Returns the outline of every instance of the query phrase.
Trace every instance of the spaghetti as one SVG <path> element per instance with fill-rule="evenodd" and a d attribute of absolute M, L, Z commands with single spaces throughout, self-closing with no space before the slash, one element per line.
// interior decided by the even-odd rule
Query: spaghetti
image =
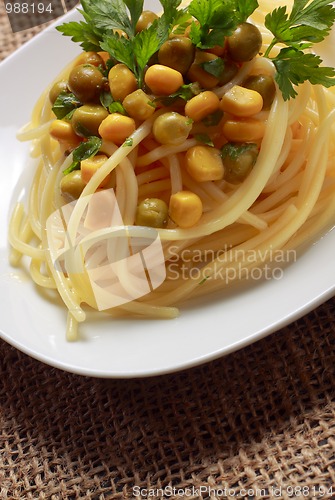
<path fill-rule="evenodd" d="M 135 128 L 122 144 L 102 138 L 98 154 L 105 159 L 83 186 L 74 204 L 66 229 L 67 233 L 75 239 L 90 196 L 102 189 L 110 188 L 114 190 L 119 211 L 125 227 L 142 226 L 136 222 L 139 204 L 148 199 L 159 200 L 170 208 L 167 219 L 156 229 L 162 245 L 166 268 L 166 278 L 159 287 L 143 296 L 108 310 L 111 315 L 129 315 L 171 319 L 178 315 L 178 305 L 190 297 L 205 295 L 224 288 L 241 277 L 241 271 L 232 279 L 225 279 L 226 274 L 234 269 L 247 271 L 264 263 L 269 257 L 269 250 L 287 252 L 313 240 L 333 224 L 335 215 L 334 110 L 335 96 L 334 91 L 305 83 L 299 87 L 297 98 L 285 101 L 277 85 L 269 109 L 258 110 L 252 116 L 235 118 L 231 112 L 224 110 L 215 124 L 205 125 L 203 121 L 183 122 L 188 132 L 183 140 L 176 143 L 160 143 L 153 132 L 155 121 L 168 111 L 185 117 L 185 103 L 178 101 L 166 106 L 163 100 L 154 107 L 156 96 L 149 93 L 153 110 L 145 120 L 134 119 Z M 47 89 L 35 106 L 30 124 L 18 134 L 19 139 L 33 141 L 33 154 L 38 163 L 27 206 L 18 203 L 10 220 L 9 239 L 12 248 L 11 263 L 18 266 L 23 255 L 29 257 L 31 277 L 38 286 L 56 289 L 68 310 L 67 336 L 71 341 L 77 337 L 77 325 L 86 319 L 85 306 L 98 309 L 87 273 L 72 273 L 55 266 L 46 229 L 48 219 L 55 211 L 69 202 L 60 187 L 65 172 L 73 163 L 73 153 L 68 154 L 69 144 L 55 139 L 49 132 L 55 118 Z M 223 132 L 229 120 L 238 124 L 249 123 L 262 127 L 261 136 L 240 141 L 244 145 L 257 145 L 257 155 L 246 176 L 236 182 L 223 175 L 209 180 L 199 180 L 187 166 L 187 152 L 197 147 L 222 151 L 227 143 L 238 143 Z M 238 66 L 238 71 L 229 81 L 199 92 L 210 91 L 220 103 L 231 89 L 242 86 L 249 76 L 264 75 L 273 78 L 275 70 L 269 59 L 257 56 Z M 171 216 L 171 199 L 182 192 L 192 193 L 201 204 L 201 216 L 195 223 L 186 226 Z M 270 9 L 271 2 L 265 0 L 252 21 L 262 35 L 263 45 L 260 52 L 264 53 L 271 40 L 264 26 L 264 16 Z M 197 267 L 200 271 L 195 279 L 190 271 L 186 277 L 182 272 L 185 253 L 189 256 L 198 256 L 197 260 L 188 258 L 188 268 Z M 55 81 L 68 81 L 70 73 L 80 62 L 80 55 Z M 113 228 L 105 228 L 99 232 L 101 241 L 112 237 Z M 117 275 L 126 288 L 130 286 L 122 272 Z M 252 250 L 253 260 L 247 258 Z M 226 169 L 223 157 L 222 169 Z M 81 137 L 77 141 L 87 141 Z"/>

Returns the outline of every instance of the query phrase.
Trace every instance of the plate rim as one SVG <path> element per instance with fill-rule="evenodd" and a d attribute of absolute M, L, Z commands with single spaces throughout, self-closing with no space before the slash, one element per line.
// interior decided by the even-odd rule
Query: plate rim
<path fill-rule="evenodd" d="M 39 353 L 32 348 L 16 339 L 4 332 L 0 323 L 0 337 L 6 342 L 25 354 L 39 361 L 55 368 L 60 369 L 73 374 L 102 378 L 127 379 L 127 378 L 150 377 L 173 373 L 192 368 L 216 360 L 239 350 L 276 332 L 307 314 L 317 307 L 331 298 L 335 293 L 335 281 L 323 290 L 319 290 L 316 296 L 312 297 L 284 316 L 272 324 L 262 328 L 240 339 L 230 343 L 230 344 L 190 359 L 186 359 L 168 367 L 162 368 L 155 366 L 140 370 L 133 370 L 129 369 L 123 372 L 110 370 L 102 370 L 84 367 L 76 364 L 72 365 L 54 357 Z M 52 23 L 3 60 L 0 64 L 0 74 L 15 61 L 18 56 L 27 54 L 41 43 L 46 35 L 54 30 L 57 25 L 65 21 L 75 19 L 78 15 L 75 9 L 74 9 Z M 332 239 L 335 238 L 334 230 L 328 232 L 306 251 L 313 251 L 318 244 L 328 238 Z M 1 277 L 0 275 L 0 292 L 2 286 Z M 328 235 L 332 232 L 332 236 Z"/>

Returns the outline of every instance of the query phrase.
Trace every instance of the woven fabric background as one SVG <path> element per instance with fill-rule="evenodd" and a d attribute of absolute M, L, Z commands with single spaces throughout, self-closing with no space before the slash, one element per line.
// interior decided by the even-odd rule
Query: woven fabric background
<path fill-rule="evenodd" d="M 31 359 L 0 340 L 0 499 L 78 499 L 191 498 L 201 500 L 212 498 L 242 498 L 246 499 L 335 498 L 335 299 L 332 299 L 298 321 L 265 339 L 224 358 L 190 370 L 166 376 L 133 380 L 103 380 L 71 375 Z M 4 58 L 39 31 L 41 27 L 13 35 L 0 1 L 0 59 Z"/>
<path fill-rule="evenodd" d="M 4 0 L 0 0 L 0 61 L 9 55 L 30 39 L 44 28 L 50 24 L 50 22 L 28 29 L 14 33 L 12 32 L 9 20 L 6 14 L 5 6 L 7 2 Z M 60 0 L 65 12 L 66 12 L 73 8 L 78 4 L 78 0 Z M 29 5 L 35 4 L 35 9 L 39 2 L 29 2 Z M 30 13 L 24 15 L 34 18 L 34 14 Z M 39 20 L 43 20 L 43 15 L 38 16 Z M 12 0 L 8 4 L 13 4 L 16 3 Z M 18 21 L 15 25 L 19 26 Z M 21 0 L 19 4 L 23 4 Z M 47 6 L 47 2 L 43 3 Z"/>

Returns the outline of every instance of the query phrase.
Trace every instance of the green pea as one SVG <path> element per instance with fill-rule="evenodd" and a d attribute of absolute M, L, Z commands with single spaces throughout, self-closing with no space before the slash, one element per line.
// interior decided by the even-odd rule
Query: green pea
<path fill-rule="evenodd" d="M 82 192 L 85 186 L 85 184 L 82 179 L 80 170 L 74 170 L 62 178 L 60 184 L 61 193 L 66 200 L 70 202 L 71 201 L 78 199 Z"/>
<path fill-rule="evenodd" d="M 153 125 L 153 134 L 155 138 L 159 143 L 163 144 L 176 145 L 181 144 L 187 139 L 192 128 L 192 122 L 189 118 L 182 115 L 176 112 L 172 111 L 173 112 L 167 112 L 159 116 L 155 121 Z"/>
<path fill-rule="evenodd" d="M 237 184 L 243 181 L 250 173 L 258 157 L 258 148 L 256 144 L 252 143 L 228 143 L 224 145 L 221 151 L 225 174 L 224 173 L 224 178 L 228 183 Z"/>
<path fill-rule="evenodd" d="M 163 65 L 168 66 L 178 71 L 183 74 L 186 74 L 190 67 L 194 59 L 195 51 L 195 47 L 189 38 L 184 36 L 174 36 L 165 42 L 160 49 L 158 53 L 158 59 L 159 63 Z"/>
<path fill-rule="evenodd" d="M 239 25 L 236 29 L 232 35 L 227 38 L 228 52 L 231 59 L 236 62 L 245 62 L 250 60 L 254 58 L 259 52 L 261 48 L 262 44 L 262 37 L 260 32 L 258 28 L 250 23 L 246 22 Z"/>
<path fill-rule="evenodd" d="M 273 78 L 269 75 L 258 74 L 260 75 L 252 75 L 247 78 L 243 85 L 247 88 L 256 91 L 262 95 L 263 101 L 263 109 L 266 110 L 270 108 L 275 96 L 276 90 L 275 84 Z"/>
<path fill-rule="evenodd" d="M 107 110 L 103 106 L 99 105 L 91 105 L 85 104 L 74 111 L 71 121 L 73 129 L 75 130 L 76 134 L 83 137 L 87 137 L 92 135 L 99 136 L 98 130 L 101 123 L 109 114 Z"/>
<path fill-rule="evenodd" d="M 61 80 L 61 81 L 56 82 L 51 88 L 49 92 L 49 99 L 52 105 L 53 104 L 54 104 L 56 100 L 60 93 L 64 91 L 68 91 L 67 83 L 65 80 Z"/>
<path fill-rule="evenodd" d="M 158 18 L 157 14 L 149 10 L 144 10 L 141 14 L 136 25 L 136 33 L 137 33 L 149 28 L 152 24 Z"/>
<path fill-rule="evenodd" d="M 103 88 L 105 82 L 105 78 L 99 69 L 95 66 L 91 64 L 81 64 L 74 67 L 71 71 L 69 76 L 68 87 L 82 103 L 89 103 L 97 101 L 99 98 L 100 93 Z"/>
<path fill-rule="evenodd" d="M 162 200 L 157 198 L 147 198 L 140 203 L 137 208 L 135 221 L 137 225 L 143 226 L 147 226 L 157 228 L 162 228 L 166 226 L 168 221 L 168 207 L 166 203 Z"/>

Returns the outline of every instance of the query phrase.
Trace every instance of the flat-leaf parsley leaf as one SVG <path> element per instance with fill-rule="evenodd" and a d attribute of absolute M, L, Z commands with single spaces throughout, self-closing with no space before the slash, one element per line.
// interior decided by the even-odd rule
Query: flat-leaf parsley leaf
<path fill-rule="evenodd" d="M 143 10 L 143 0 L 82 0 L 82 10 L 79 10 L 84 17 L 84 21 L 66 23 L 56 28 L 65 35 L 71 36 L 73 41 L 79 42 L 84 50 L 106 51 L 110 54 L 109 67 L 116 62 L 125 64 L 134 74 L 138 81 L 139 89 L 143 86 L 145 68 L 153 55 L 157 53 L 170 34 L 182 29 L 190 22 L 189 35 L 192 42 L 198 49 L 206 50 L 218 45 L 224 46 L 226 37 L 231 35 L 240 24 L 246 22 L 258 6 L 258 0 L 191 0 L 188 7 L 180 8 L 181 0 L 159 0 L 165 12 L 146 29 L 137 33 L 136 26 Z M 335 69 L 322 66 L 322 61 L 319 56 L 305 51 L 326 37 L 335 21 L 335 10 L 331 0 L 294 0 L 290 13 L 285 6 L 278 7 L 265 16 L 265 26 L 274 36 L 263 56 L 272 60 L 277 70 L 275 77 L 285 100 L 295 97 L 297 93 L 294 87 L 307 80 L 314 84 L 320 84 L 327 87 L 335 85 Z M 207 62 L 205 70 L 215 76 L 220 76 L 224 67 L 218 60 Z M 272 49 L 276 46 L 275 56 L 272 55 Z"/>
<path fill-rule="evenodd" d="M 63 171 L 63 174 L 66 175 L 72 172 L 72 171 L 80 168 L 80 162 L 91 157 L 95 156 L 101 147 L 103 141 L 99 137 L 95 136 L 90 136 L 86 141 L 81 143 L 78 147 L 74 149 L 72 153 L 73 161 L 69 167 Z"/>
<path fill-rule="evenodd" d="M 285 100 L 295 97 L 297 93 L 293 86 L 308 81 L 328 87 L 335 85 L 335 68 L 321 66 L 322 61 L 320 57 L 311 53 L 305 53 L 304 50 L 312 47 L 313 43 L 321 42 L 328 34 L 335 20 L 335 9 L 330 0 L 295 0 L 290 15 L 285 6 L 277 8 L 265 16 L 265 25 L 272 33 L 274 37 L 267 49 L 264 56 L 272 59 L 277 71 L 275 78 L 281 90 Z M 281 49 L 275 57 L 271 57 L 272 48 L 279 43 L 288 46 Z"/>

